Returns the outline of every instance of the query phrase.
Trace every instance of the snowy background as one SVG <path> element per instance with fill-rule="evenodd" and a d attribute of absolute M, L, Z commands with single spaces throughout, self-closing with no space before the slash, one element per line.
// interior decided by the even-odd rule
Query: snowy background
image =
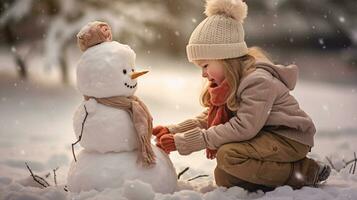
<path fill-rule="evenodd" d="M 327 162 L 327 156 L 335 169 L 330 179 L 320 188 L 305 188 L 293 191 L 288 187 L 281 187 L 267 194 L 259 193 L 248 194 L 240 188 L 234 187 L 230 189 L 218 188 L 214 185 L 213 172 L 215 161 L 207 160 L 203 151 L 184 157 L 172 152 L 170 156 L 178 172 L 189 166 L 189 171 L 183 175 L 176 193 L 168 195 L 155 194 L 148 185 L 138 182 L 128 182 L 121 188 L 108 190 L 101 192 L 92 191 L 79 194 L 71 194 L 63 190 L 69 165 L 72 160 L 71 143 L 75 141 L 72 125 L 72 115 L 82 99 L 75 86 L 75 69 L 80 53 L 76 46 L 74 37 L 81 27 L 89 21 L 96 19 L 108 21 L 116 34 L 114 39 L 130 45 L 137 53 L 137 65 L 139 69 L 150 69 L 149 73 L 140 78 L 137 94 L 146 103 L 153 115 L 155 125 L 162 125 L 179 122 L 200 113 L 202 109 L 197 101 L 204 82 L 199 69 L 188 63 L 185 57 L 185 45 L 192 30 L 202 19 L 203 1 L 176 0 L 164 1 L 153 0 L 139 1 L 55 1 L 19 0 L 17 1 L 0 1 L 0 199 L 218 199 L 357 199 L 357 173 L 352 173 L 355 166 L 353 162 L 346 166 L 346 162 L 353 160 L 357 147 L 357 27 L 356 13 L 357 4 L 354 0 L 332 1 L 327 0 L 311 1 L 276 0 L 264 3 L 257 0 L 248 1 L 250 12 L 245 26 L 248 44 L 262 46 L 277 63 L 296 63 L 300 69 L 299 79 L 296 89 L 292 92 L 299 102 L 301 107 L 311 116 L 317 128 L 314 147 L 309 156 Z M 51 172 L 47 180 L 53 186 L 42 190 L 33 182 L 26 167 L 25 161 L 37 175 L 44 176 Z M 53 181 L 53 171 L 56 167 L 58 187 Z M 189 182 L 187 180 L 198 175 L 209 175 Z M 76 151 L 80 150 L 79 144 Z"/>

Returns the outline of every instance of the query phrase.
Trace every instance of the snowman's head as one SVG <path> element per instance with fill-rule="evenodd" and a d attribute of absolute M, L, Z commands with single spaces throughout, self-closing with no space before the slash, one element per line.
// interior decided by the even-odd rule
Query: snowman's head
<path fill-rule="evenodd" d="M 130 96 L 134 94 L 137 88 L 137 82 L 136 78 L 147 72 L 135 72 L 135 61 L 136 53 L 127 45 L 121 44 L 115 41 L 101 41 L 101 43 L 91 42 L 96 45 L 86 48 L 78 63 L 77 70 L 77 86 L 79 90 L 83 95 L 96 97 L 99 98 L 117 96 Z M 84 34 L 83 38 L 90 37 L 88 41 L 92 38 L 90 34 Z"/>

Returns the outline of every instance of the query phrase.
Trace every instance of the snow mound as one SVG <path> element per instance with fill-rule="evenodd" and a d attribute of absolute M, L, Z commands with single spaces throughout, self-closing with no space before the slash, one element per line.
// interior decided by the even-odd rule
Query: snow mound
<path fill-rule="evenodd" d="M 237 187 L 228 188 L 212 186 L 212 182 L 205 184 L 198 185 L 194 182 L 186 182 L 180 181 L 176 191 L 171 194 L 167 194 L 155 193 L 149 184 L 136 180 L 127 180 L 121 187 L 113 189 L 109 188 L 102 191 L 93 190 L 79 193 L 70 193 L 63 190 L 63 185 L 55 187 L 53 186 L 42 189 L 38 187 L 26 186 L 19 183 L 19 181 L 4 177 L 0 177 L 0 200 L 79 200 L 158 200 L 179 199 L 202 200 L 214 200 L 218 199 L 223 200 L 251 199 L 264 200 L 318 200 L 322 199 L 327 200 L 353 200 L 357 199 L 357 175 L 350 174 L 345 171 L 338 173 L 334 171 L 327 183 L 318 188 L 306 187 L 299 190 L 294 190 L 288 186 L 280 187 L 271 192 L 265 193 L 259 191 L 255 193 L 249 193 L 241 188 Z"/>
<path fill-rule="evenodd" d="M 175 190 L 177 183 L 177 176 L 174 167 L 166 154 L 155 146 L 152 147 L 157 157 L 157 164 L 150 168 L 146 169 L 137 164 L 137 151 L 116 153 L 107 153 L 103 154 L 96 152 L 91 152 L 83 150 L 79 153 L 77 162 L 72 162 L 68 175 L 67 183 L 70 191 L 74 192 L 87 191 L 93 189 L 100 191 L 102 191 L 108 188 L 119 188 L 125 186 L 125 181 L 130 180 L 139 180 L 148 183 L 152 186 L 154 191 L 164 193 L 170 193 Z M 149 191 L 144 185 L 145 191 Z M 130 194 L 131 194 L 130 190 L 125 190 Z"/>

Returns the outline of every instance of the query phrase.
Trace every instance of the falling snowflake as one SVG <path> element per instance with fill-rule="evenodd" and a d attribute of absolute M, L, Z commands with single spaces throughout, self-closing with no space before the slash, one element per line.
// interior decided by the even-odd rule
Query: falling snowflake
<path fill-rule="evenodd" d="M 340 22 L 343 23 L 345 22 L 345 18 L 342 16 L 340 16 L 339 19 Z"/>
<path fill-rule="evenodd" d="M 328 105 L 323 105 L 323 110 L 328 111 L 329 111 L 329 109 Z"/>
<path fill-rule="evenodd" d="M 15 46 L 12 46 L 11 49 L 11 50 L 14 54 L 17 50 Z"/>
<path fill-rule="evenodd" d="M 319 38 L 318 40 L 320 45 L 324 45 L 324 39 L 323 38 Z"/>

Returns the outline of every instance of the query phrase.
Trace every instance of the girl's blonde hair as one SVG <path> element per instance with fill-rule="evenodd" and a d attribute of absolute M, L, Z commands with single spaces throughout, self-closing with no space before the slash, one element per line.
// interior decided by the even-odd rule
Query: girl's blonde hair
<path fill-rule="evenodd" d="M 255 64 L 257 59 L 260 59 L 269 61 L 271 60 L 267 55 L 261 48 L 257 47 L 250 47 L 248 54 L 240 57 L 220 60 L 224 66 L 224 73 L 227 81 L 231 89 L 227 101 L 227 106 L 229 110 L 234 111 L 238 111 L 239 103 L 237 99 L 236 94 L 238 88 L 241 80 L 256 69 Z M 207 83 L 202 92 L 200 99 L 201 104 L 205 107 L 210 107 L 210 95 L 208 91 L 209 85 Z"/>

